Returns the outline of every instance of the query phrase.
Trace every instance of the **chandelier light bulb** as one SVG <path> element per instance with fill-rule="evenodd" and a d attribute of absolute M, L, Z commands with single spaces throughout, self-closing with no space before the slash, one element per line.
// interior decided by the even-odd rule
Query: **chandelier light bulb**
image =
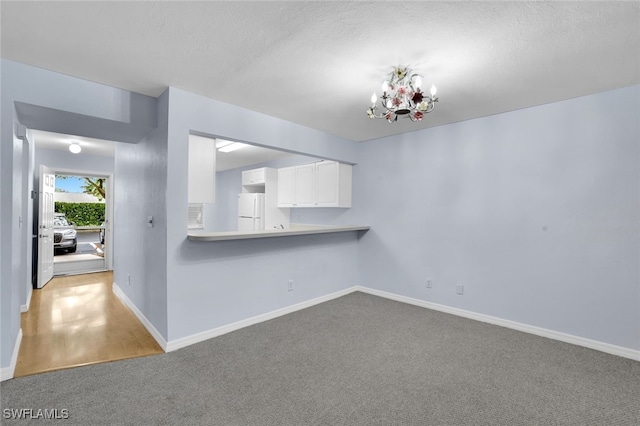
<path fill-rule="evenodd" d="M 431 96 L 435 96 L 435 95 L 437 91 L 436 87 L 434 86 L 436 85 L 432 85 L 431 90 L 430 89 Z"/>
<path fill-rule="evenodd" d="M 375 104 L 377 100 L 377 96 L 375 92 L 374 92 L 371 97 L 371 100 L 372 104 Z"/>
<path fill-rule="evenodd" d="M 420 89 L 420 88 L 422 84 L 422 80 L 420 76 L 417 76 L 414 82 L 414 84 L 416 89 Z"/>
<path fill-rule="evenodd" d="M 384 93 L 386 93 L 389 89 L 389 83 L 386 81 L 384 81 L 382 85 L 383 94 Z"/>

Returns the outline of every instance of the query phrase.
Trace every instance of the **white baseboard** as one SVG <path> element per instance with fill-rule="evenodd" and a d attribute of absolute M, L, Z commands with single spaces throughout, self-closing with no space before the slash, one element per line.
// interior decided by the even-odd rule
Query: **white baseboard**
<path fill-rule="evenodd" d="M 366 293 L 393 300 L 471 319 L 520 331 L 588 348 L 634 360 L 640 361 L 640 350 L 636 350 L 589 339 L 556 331 L 513 321 L 451 307 L 383 291 L 357 285 L 356 290 Z"/>
<path fill-rule="evenodd" d="M 146 317 L 119 287 L 115 282 L 112 284 L 113 291 L 116 295 L 134 314 L 140 321 L 164 351 L 167 352 L 167 343 L 161 334 Z"/>
<path fill-rule="evenodd" d="M 236 322 L 178 339 L 169 341 L 165 351 L 169 352 L 225 334 L 233 331 L 269 320 L 313 306 L 355 292 L 357 287 L 351 287 L 346 289 L 313 299 L 299 303 L 263 314 L 252 317 Z"/>
<path fill-rule="evenodd" d="M 461 309 L 438 304 L 366 287 L 356 286 L 283 308 L 236 322 L 167 342 L 155 328 L 114 282 L 113 289 L 116 294 L 135 314 L 162 348 L 167 352 L 173 351 L 246 327 L 266 321 L 322 303 L 357 291 L 397 301 L 462 317 L 524 332 L 588 348 L 634 360 L 640 361 L 640 350 L 636 350 L 589 339 L 565 333 L 513 321 Z"/>
<path fill-rule="evenodd" d="M 29 290 L 29 294 L 28 292 L 26 303 L 23 305 L 21 305 L 20 313 L 28 312 L 30 306 L 31 298 L 33 293 L 33 289 L 31 285 L 30 285 Z"/>
<path fill-rule="evenodd" d="M 13 378 L 17 362 L 18 355 L 22 338 L 22 329 L 20 328 L 17 338 L 15 343 L 10 365 L 9 367 L 0 368 L 0 381 L 4 381 Z"/>

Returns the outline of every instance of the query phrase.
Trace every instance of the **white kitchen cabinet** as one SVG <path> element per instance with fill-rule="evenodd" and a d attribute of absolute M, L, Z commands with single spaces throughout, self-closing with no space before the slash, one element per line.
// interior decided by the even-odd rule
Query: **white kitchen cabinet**
<path fill-rule="evenodd" d="M 265 168 L 261 168 L 257 169 L 247 170 L 242 172 L 242 186 L 259 185 L 264 185 L 266 177 L 265 172 Z"/>
<path fill-rule="evenodd" d="M 216 159 L 215 140 L 195 135 L 189 135 L 188 154 L 188 203 L 213 203 L 215 200 L 215 163 Z"/>
<path fill-rule="evenodd" d="M 299 165 L 295 169 L 295 183 L 294 187 L 295 195 L 295 207 L 313 207 L 315 200 L 315 163 Z"/>
<path fill-rule="evenodd" d="M 332 161 L 321 161 L 302 165 L 278 169 L 278 207 L 351 207 L 352 166 Z"/>
<path fill-rule="evenodd" d="M 277 201 L 278 207 L 295 207 L 295 172 L 296 168 L 294 165 L 293 167 L 279 168 L 277 175 Z"/>
<path fill-rule="evenodd" d="M 316 189 L 315 206 L 320 207 L 351 207 L 352 177 L 352 166 L 334 161 L 324 161 L 316 163 Z"/>

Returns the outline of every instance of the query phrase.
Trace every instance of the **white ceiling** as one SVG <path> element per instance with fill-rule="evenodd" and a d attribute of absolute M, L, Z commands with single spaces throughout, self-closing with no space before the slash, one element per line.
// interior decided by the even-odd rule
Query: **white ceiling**
<path fill-rule="evenodd" d="M 79 143 L 82 149 L 80 155 L 96 155 L 113 157 L 115 150 L 115 142 L 63 134 L 36 130 L 31 130 L 36 148 L 68 151 L 69 145 L 73 142 Z"/>
<path fill-rule="evenodd" d="M 575 97 L 640 83 L 640 2 L 450 2 L 351 2 L 347 1 L 229 2 L 1 2 L 1 57 L 157 97 L 169 85 L 348 138 L 360 141 Z M 370 97 L 393 65 L 409 65 L 424 75 L 424 87 L 438 86 L 439 106 L 419 124 L 404 120 L 392 125 L 383 120 L 370 121 L 366 116 Z"/>

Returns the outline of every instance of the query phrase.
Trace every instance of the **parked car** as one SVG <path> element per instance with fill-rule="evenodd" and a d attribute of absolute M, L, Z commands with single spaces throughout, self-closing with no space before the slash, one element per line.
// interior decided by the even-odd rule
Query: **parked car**
<path fill-rule="evenodd" d="M 77 232 L 74 224 L 68 222 L 66 216 L 62 213 L 54 213 L 54 253 L 64 251 L 68 253 L 72 253 L 76 252 L 77 246 Z"/>

